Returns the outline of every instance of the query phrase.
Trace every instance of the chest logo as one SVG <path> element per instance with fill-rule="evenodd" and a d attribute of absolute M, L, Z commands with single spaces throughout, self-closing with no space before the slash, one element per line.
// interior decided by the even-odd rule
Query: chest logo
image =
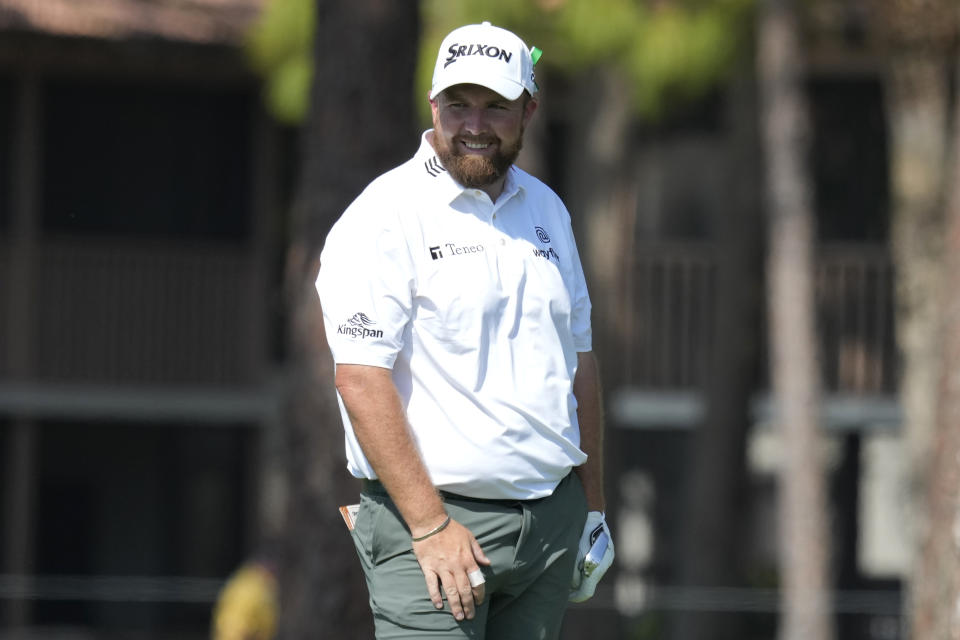
<path fill-rule="evenodd" d="M 550 238 L 545 229 L 539 226 L 535 226 L 535 230 L 537 237 L 540 242 L 546 244 L 551 242 Z"/>
<path fill-rule="evenodd" d="M 444 250 L 450 256 L 459 256 L 473 254 L 483 253 L 485 250 L 484 246 L 479 244 L 475 245 L 457 245 L 453 243 L 443 243 L 442 245 L 432 246 L 428 247 L 430 255 L 433 260 L 437 260 L 444 257 Z"/>
<path fill-rule="evenodd" d="M 537 257 L 543 258 L 548 260 L 555 259 L 559 265 L 560 260 L 559 256 L 552 246 L 547 249 L 541 249 L 533 248 L 533 255 Z"/>

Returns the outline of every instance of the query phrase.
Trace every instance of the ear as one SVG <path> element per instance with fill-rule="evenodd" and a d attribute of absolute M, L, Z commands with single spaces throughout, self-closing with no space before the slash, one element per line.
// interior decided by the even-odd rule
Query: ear
<path fill-rule="evenodd" d="M 537 109 L 539 104 L 537 97 L 531 97 L 524 106 L 523 125 L 525 126 L 529 123 Z"/>
<path fill-rule="evenodd" d="M 431 106 L 431 110 L 433 118 L 436 119 L 438 107 L 438 103 L 439 95 L 435 98 L 430 99 L 430 93 L 428 90 L 427 94 L 428 100 Z"/>

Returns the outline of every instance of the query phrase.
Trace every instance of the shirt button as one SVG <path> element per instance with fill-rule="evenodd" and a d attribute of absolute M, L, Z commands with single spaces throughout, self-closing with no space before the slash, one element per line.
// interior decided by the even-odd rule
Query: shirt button
<path fill-rule="evenodd" d="M 501 238 L 500 240 L 500 244 L 503 245 L 505 245 L 506 244 L 505 239 Z"/>
<path fill-rule="evenodd" d="M 495 219 L 497 218 L 497 214 L 493 214 L 492 218 Z"/>

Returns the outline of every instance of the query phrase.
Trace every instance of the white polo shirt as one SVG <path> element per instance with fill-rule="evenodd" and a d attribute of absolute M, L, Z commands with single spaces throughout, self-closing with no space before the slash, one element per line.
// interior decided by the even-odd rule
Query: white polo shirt
<path fill-rule="evenodd" d="M 584 462 L 572 386 L 579 352 L 591 350 L 590 303 L 568 213 L 560 199 L 546 185 L 516 167 L 509 169 L 503 193 L 494 204 L 483 191 L 463 188 L 445 171 L 425 135 L 414 158 L 373 181 L 334 224 L 323 248 L 317 286 L 323 310 L 326 334 L 335 362 L 390 368 L 426 468 L 437 488 L 477 498 L 531 499 L 549 495 L 571 469 Z M 349 470 L 357 477 L 377 478 L 358 444 L 341 398 Z"/>

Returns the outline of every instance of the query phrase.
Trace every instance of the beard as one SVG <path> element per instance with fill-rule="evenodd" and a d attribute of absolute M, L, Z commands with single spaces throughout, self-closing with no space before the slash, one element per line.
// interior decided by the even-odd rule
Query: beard
<path fill-rule="evenodd" d="M 434 147 L 438 157 L 443 165 L 454 179 L 463 186 L 469 188 L 482 188 L 495 182 L 505 175 L 506 171 L 514 164 L 522 147 L 523 130 L 522 128 L 515 144 L 505 147 L 499 147 L 494 155 L 490 157 L 463 153 L 448 146 L 442 136 L 436 134 Z"/>

